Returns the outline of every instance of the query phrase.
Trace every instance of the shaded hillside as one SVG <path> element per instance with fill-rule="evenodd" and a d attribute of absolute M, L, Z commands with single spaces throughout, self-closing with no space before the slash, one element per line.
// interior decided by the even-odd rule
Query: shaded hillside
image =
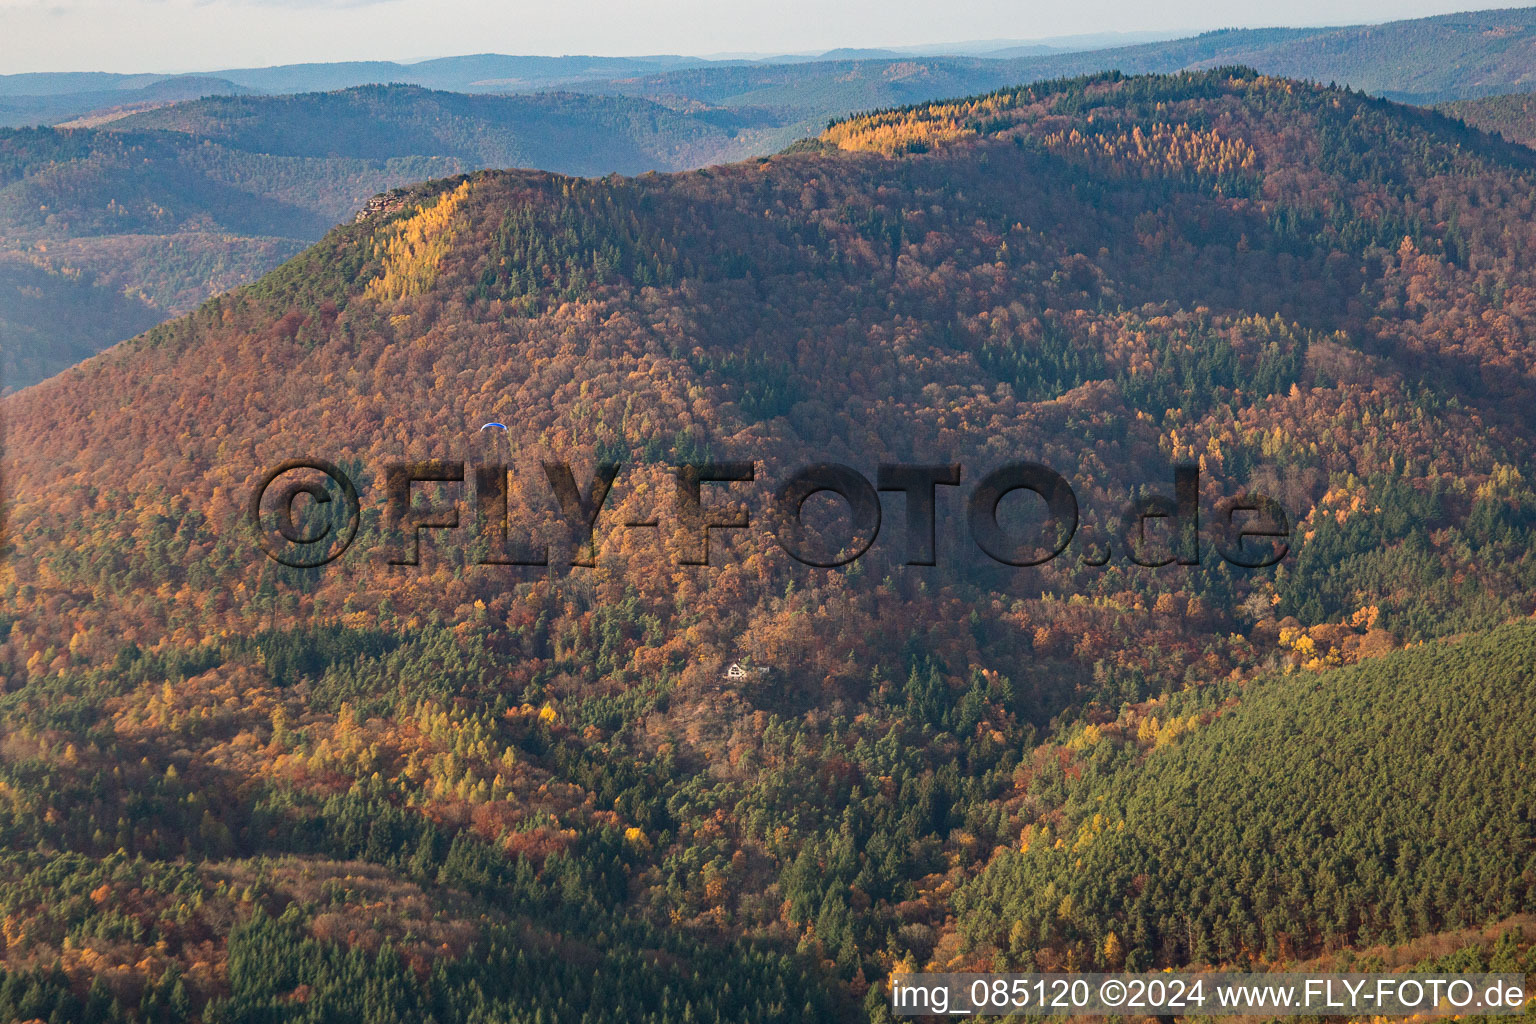
<path fill-rule="evenodd" d="M 854 119 L 781 156 L 687 173 L 587 180 L 522 170 L 459 175 L 397 195 L 260 280 L 1 403 L 7 423 L 8 556 L 3 576 L 1 888 L 18 926 L 3 963 L 39 1006 L 94 998 L 102 1019 L 425 1019 L 604 1019 L 603 998 L 626 998 L 625 1019 L 885 1020 L 879 981 L 895 966 L 1159 965 L 1356 949 L 1531 911 L 1526 725 L 1505 699 L 1528 683 L 1529 627 L 1488 632 L 1536 610 L 1536 505 L 1530 412 L 1536 391 L 1536 155 L 1440 116 L 1353 94 L 1228 69 L 1171 77 L 1077 79 Z M 961 463 L 962 486 L 939 488 L 936 566 L 910 565 L 901 496 L 885 493 L 885 525 L 867 555 L 839 569 L 794 562 L 767 529 L 768 496 L 800 464 Z M 1268 570 L 1233 569 L 1203 532 L 1200 565 L 1143 567 L 1173 554 L 1117 525 L 1132 492 L 1171 492 L 1173 462 L 1199 465 L 1202 531 L 1219 522 L 1218 500 L 1253 485 L 1288 510 L 1290 555 Z M 264 469 L 299 456 L 333 461 L 362 491 L 356 543 L 325 569 L 287 569 L 262 554 L 244 512 Z M 966 497 L 986 472 L 1027 457 L 1069 478 L 1083 521 L 1061 558 L 1024 569 L 985 556 L 966 530 Z M 457 485 L 417 487 L 422 508 L 458 503 L 461 529 L 423 532 L 420 566 L 387 510 L 386 465 L 405 458 L 512 459 L 510 547 L 471 526 L 481 500 Z M 713 533 L 709 566 L 685 564 L 672 462 L 753 460 L 755 480 L 705 488 L 711 508 L 740 497 L 752 527 Z M 1134 891 L 1085 888 L 1059 852 L 1018 853 L 1047 827 L 1067 846 L 1095 839 L 1088 802 L 1112 789 L 1127 833 L 1102 848 Z M 552 496 L 550 459 L 568 459 L 582 489 L 600 460 L 623 463 L 598 520 L 590 568 Z M 1184 830 L 1185 863 L 1158 844 L 1168 791 L 1233 795 L 1255 828 Z M 1475 793 L 1435 815 L 1378 814 L 1368 837 L 1338 826 L 1355 800 L 1391 813 L 1416 794 Z M 1419 723 L 1382 723 L 1368 704 L 1441 708 L 1444 727 L 1483 742 L 1436 747 Z M 1332 882 L 1274 861 L 1276 835 L 1318 862 L 1390 875 Z M 1319 748 L 1360 759 L 1322 793 L 1295 766 Z M 1084 909 L 1037 901 L 1034 882 L 1070 885 Z M 1256 900 L 1212 905 L 1209 888 L 1242 885 Z M 1274 867 L 1270 889 L 1247 886 L 1244 865 Z M 1386 854 L 1444 850 L 1433 870 Z M 1230 779 L 1231 749 L 1267 753 Z"/>
<path fill-rule="evenodd" d="M 9 386 L 20 387 L 82 357 L 237 284 L 247 283 L 354 213 L 368 197 L 403 183 L 485 166 L 536 166 L 588 175 L 684 167 L 719 161 L 755 149 L 760 130 L 750 117 L 715 111 L 678 112 L 644 100 L 551 94 L 528 97 L 471 96 L 405 87 L 371 87 L 339 93 L 292 97 L 211 99 L 116 119 L 107 129 L 28 129 L 0 132 L 0 247 L 12 264 L 32 266 L 35 323 L 70 322 L 69 341 L 49 340 L 51 354 L 31 353 L 44 338 L 26 329 L 12 335 Z M 77 291 L 82 284 L 118 292 L 114 300 L 79 306 Z"/>
<path fill-rule="evenodd" d="M 1472 126 L 1501 136 L 1509 141 L 1529 146 L 1536 145 L 1536 95 L 1516 94 L 1447 103 L 1437 108 L 1443 113 L 1461 120 Z"/>
<path fill-rule="evenodd" d="M 54 374 L 100 351 L 105 330 L 110 340 L 120 340 L 150 327 L 164 318 L 146 302 L 129 297 L 114 288 L 99 286 L 81 275 L 57 273 L 15 257 L 0 257 L 0 392 L 25 386 Z"/>
<path fill-rule="evenodd" d="M 517 97 L 438 92 L 407 86 L 368 86 L 336 92 L 274 97 L 217 97 L 134 115 L 113 124 L 117 131 L 171 130 L 239 150 L 279 156 L 383 160 L 405 156 L 453 157 L 465 167 L 534 167 L 585 176 L 680 168 L 727 160 L 757 148 L 752 118 L 728 111 L 695 110 L 683 113 L 651 102 L 568 93 L 548 93 Z"/>
<path fill-rule="evenodd" d="M 52 124 L 98 111 L 132 107 L 145 108 L 213 95 L 246 93 L 253 91 L 222 78 L 207 76 L 169 77 L 138 84 L 142 76 L 120 76 L 126 80 L 113 88 L 83 91 L 69 91 L 34 95 L 0 92 L 0 127 Z M 42 75 L 45 80 L 57 77 Z M 3 76 L 18 78 L 33 76 Z"/>
<path fill-rule="evenodd" d="M 1266 47 L 1262 53 L 1228 52 L 1219 58 L 1255 64 L 1268 73 L 1350 84 L 1356 88 L 1410 102 L 1430 102 L 1536 88 L 1536 7 L 1468 12 L 1371 26 L 1355 27 Z"/>

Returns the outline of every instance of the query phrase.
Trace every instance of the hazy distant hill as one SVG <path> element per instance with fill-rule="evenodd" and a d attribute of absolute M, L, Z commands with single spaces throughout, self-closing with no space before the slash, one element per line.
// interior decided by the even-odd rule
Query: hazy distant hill
<path fill-rule="evenodd" d="M 126 76 L 128 81 L 135 83 L 130 87 L 36 95 L 0 93 L 0 127 L 53 124 L 95 112 L 126 107 L 150 107 L 217 94 L 242 94 L 254 91 L 223 78 L 207 76 L 189 76 L 154 80 L 141 85 L 136 84 L 140 76 Z"/>
<path fill-rule="evenodd" d="M 1369 26 L 1224 30 L 1182 39 L 1114 46 L 1090 37 L 1060 40 L 1061 45 L 957 43 L 952 57 L 936 46 L 889 49 L 843 48 L 815 56 L 795 55 L 763 61 L 714 60 L 672 54 L 642 57 L 467 55 L 406 64 L 384 61 L 293 64 L 268 68 L 230 69 L 185 76 L 52 73 L 0 76 L 0 125 L 54 123 L 101 109 L 150 103 L 157 97 L 179 98 L 250 91 L 270 94 L 336 90 L 364 84 L 402 83 L 462 92 L 510 92 L 557 88 L 695 97 L 709 103 L 754 102 L 771 97 L 808 116 L 832 116 L 879 103 L 904 103 L 1024 82 L 1109 69 L 1145 74 L 1240 63 L 1269 73 L 1343 84 L 1404 100 L 1429 102 L 1524 90 L 1536 82 L 1536 8 L 1471 12 Z M 873 83 L 892 82 L 884 91 Z"/>
<path fill-rule="evenodd" d="M 465 91 L 494 80 L 517 80 L 532 85 L 552 84 L 587 77 L 603 77 L 707 62 L 699 58 L 671 56 L 612 57 L 475 54 L 404 63 L 389 61 L 354 61 L 306 63 L 178 75 L 83 72 L 53 72 L 0 75 L 0 96 L 35 95 L 73 95 L 141 89 L 156 83 L 210 76 L 249 89 L 271 92 L 320 91 L 371 83 L 392 81 Z"/>
<path fill-rule="evenodd" d="M 26 301 L 0 301 L 0 329 L 6 332 L 5 386 L 23 387 L 162 318 L 191 308 L 211 294 L 251 280 L 353 214 L 366 198 L 399 184 L 485 167 L 537 166 L 583 175 L 678 169 L 732 159 L 778 145 L 780 139 L 751 112 L 675 110 L 644 99 L 579 95 L 475 96 L 396 85 L 290 97 L 222 97 L 117 118 L 106 129 L 0 129 L 0 252 L 25 271 Z"/>
<path fill-rule="evenodd" d="M 0 391 L 42 380 L 100 351 L 104 341 L 120 340 L 150 327 L 164 318 L 165 312 L 110 285 L 96 283 L 86 275 L 59 272 L 41 261 L 34 262 L 14 253 L 0 253 Z"/>
<path fill-rule="evenodd" d="M 1247 30 L 1207 33 L 1192 40 L 1179 40 L 1097 53 L 1094 58 L 1128 73 L 1175 70 L 1167 64 L 1175 61 L 1180 69 L 1235 63 L 1252 66 L 1265 73 L 1344 85 L 1408 102 L 1428 102 L 1514 91 L 1536 86 L 1536 7 L 1462 13 L 1374 25 L 1318 29 Z M 1080 71 L 1091 70 L 1067 56 L 1058 65 Z"/>
<path fill-rule="evenodd" d="M 897 105 L 1019 83 L 1114 69 L 1132 75 L 1240 64 L 1271 74 L 1340 84 L 1407 101 L 1428 102 L 1536 87 L 1536 8 L 1467 13 L 1378 25 L 1335 28 L 1222 30 L 1188 38 L 1107 49 L 998 59 L 982 57 L 910 57 L 884 61 L 836 61 L 794 65 L 699 66 L 591 86 L 656 97 L 685 97 L 717 105 L 743 103 L 772 106 L 804 115 L 807 121 L 845 111 Z"/>
<path fill-rule="evenodd" d="M 405 156 L 452 157 L 468 167 L 544 167 L 582 176 L 681 168 L 732 159 L 762 147 L 761 133 L 779 127 L 769 116 L 751 111 L 694 109 L 684 112 L 647 100 L 573 93 L 543 93 L 524 96 L 472 95 L 396 85 L 360 87 L 337 92 L 271 97 L 215 97 L 129 116 L 111 126 L 120 131 L 168 130 L 242 151 L 280 156 L 382 160 Z"/>
<path fill-rule="evenodd" d="M 241 85 L 271 93 L 331 90 L 362 84 L 393 82 L 458 91 L 510 91 L 571 84 L 576 82 L 706 63 L 702 59 L 675 55 L 631 57 L 476 54 L 427 60 L 406 64 L 386 61 L 300 64 L 217 72 L 220 76 Z"/>
<path fill-rule="evenodd" d="M 367 84 L 399 83 L 460 92 L 514 92 L 561 86 L 618 76 L 643 74 L 706 62 L 696 58 L 659 56 L 634 58 L 517 56 L 482 54 L 437 59 L 408 64 L 385 61 L 316 63 L 221 71 L 194 75 L 117 75 L 98 73 L 35 73 L 0 76 L 0 125 L 51 124 L 97 110 L 211 96 L 253 93 L 278 94 L 337 90 Z"/>
<path fill-rule="evenodd" d="M 1470 12 L 1373 26 L 1343 28 L 1278 42 L 1252 52 L 1230 51 L 1212 59 L 1250 64 L 1267 73 L 1342 84 L 1408 102 L 1430 102 L 1536 89 L 1536 8 Z"/>

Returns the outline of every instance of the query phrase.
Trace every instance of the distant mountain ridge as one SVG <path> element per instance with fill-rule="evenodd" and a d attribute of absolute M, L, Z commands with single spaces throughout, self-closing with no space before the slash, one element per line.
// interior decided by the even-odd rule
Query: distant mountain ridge
<path fill-rule="evenodd" d="M 1536 8 L 1511 8 L 1469 12 L 1371 25 L 1297 28 L 1224 29 L 1178 39 L 1081 49 L 1070 40 L 1002 45 L 990 51 L 982 44 L 957 44 L 947 56 L 942 47 L 839 48 L 817 55 L 788 55 L 767 60 L 713 59 L 676 55 L 630 57 L 475 54 L 413 62 L 361 61 L 218 70 L 187 75 L 80 73 L 36 73 L 0 76 L 0 124 L 54 123 L 98 109 L 146 101 L 157 87 L 188 99 L 189 81 L 203 79 L 204 95 L 251 91 L 271 94 L 333 90 L 368 84 L 397 83 L 464 92 L 500 92 L 579 87 L 584 91 L 635 91 L 663 91 L 676 71 L 698 71 L 697 88 L 727 96 L 733 81 L 754 81 L 754 69 L 792 69 L 810 76 L 800 89 L 805 96 L 828 94 L 825 106 L 842 114 L 857 110 L 861 92 L 828 90 L 825 76 L 849 73 L 851 64 L 868 64 L 860 76 L 901 75 L 901 66 L 918 59 L 931 64 L 937 91 L 896 98 L 895 102 L 917 102 L 956 94 L 950 87 L 970 75 L 969 91 L 982 91 L 1022 82 L 1110 70 L 1128 73 L 1163 73 L 1233 64 L 1252 66 L 1265 73 L 1344 84 L 1407 102 L 1437 102 L 1524 90 L 1536 83 Z M 765 70 L 771 80 L 785 71 Z"/>
<path fill-rule="evenodd" d="M 235 85 L 267 92 L 315 91 L 388 81 L 467 91 L 485 79 L 521 79 L 541 84 L 581 77 L 606 77 L 632 71 L 658 70 L 706 62 L 703 58 L 676 56 L 634 57 L 511 55 L 485 53 L 431 59 L 418 62 L 372 61 L 315 62 L 179 74 L 122 74 L 91 72 L 53 72 L 0 75 L 0 96 L 94 93 L 139 89 L 152 84 L 199 77 L 221 79 Z"/>
<path fill-rule="evenodd" d="M 1419 104 L 1536 87 L 1536 7 L 1348 27 L 1236 29 L 1097 50 L 1034 53 L 1030 43 L 987 54 L 927 55 L 893 50 L 848 50 L 767 61 L 666 55 L 639 57 L 466 55 L 407 64 L 381 61 L 239 69 L 198 76 L 59 74 L 0 76 L 0 122 L 61 121 L 99 134 L 60 130 L 1 132 L 0 229 L 0 254 L 27 267 L 25 291 L 0 307 L 0 322 L 14 326 L 5 383 L 18 388 L 144 327 L 144 318 L 183 312 L 203 298 L 261 273 L 309 243 L 375 193 L 431 176 L 521 165 L 581 176 L 680 170 L 774 153 L 848 115 L 1096 72 L 1164 73 L 1241 63 L 1267 74 L 1332 82 Z M 77 316 L 55 319 L 85 330 L 51 355 L 33 350 L 54 310 L 77 304 L 81 281 L 117 292 L 84 305 L 103 312 L 98 332 Z"/>
<path fill-rule="evenodd" d="M 748 110 L 679 110 L 648 99 L 555 91 L 513 96 L 449 92 L 408 85 L 354 87 L 333 92 L 277 96 L 213 97 L 132 115 L 112 124 L 112 130 L 127 132 L 169 131 L 250 152 L 281 156 L 386 160 L 405 156 L 450 157 L 470 167 L 551 166 L 570 174 L 593 175 L 679 169 L 740 158 L 762 144 L 752 129 L 780 127 L 771 119 Z"/>
<path fill-rule="evenodd" d="M 212 95 L 279 94 L 338 90 L 368 84 L 398 83 L 459 92 L 514 92 L 551 88 L 614 77 L 652 73 L 706 62 L 696 58 L 659 56 L 634 58 L 519 56 L 480 54 L 437 59 L 408 64 L 386 61 L 312 63 L 229 70 L 183 75 L 115 75 L 100 73 L 39 73 L 0 76 L 0 124 L 14 125 L 52 123 L 100 109 L 165 99 L 184 100 Z"/>
<path fill-rule="evenodd" d="M 1536 7 L 1339 28 L 1222 29 L 1188 38 L 1099 50 L 998 59 L 985 57 L 905 58 L 887 61 L 827 61 L 796 65 L 754 64 L 721 67 L 702 65 L 588 86 L 630 95 L 692 100 L 720 105 L 751 104 L 803 114 L 802 126 L 810 126 L 840 104 L 843 112 L 924 102 L 944 96 L 978 93 L 1017 84 L 1115 70 L 1128 74 L 1169 73 L 1231 65 L 1249 66 L 1267 74 L 1345 85 L 1404 102 L 1428 103 L 1524 90 L 1536 85 Z"/>

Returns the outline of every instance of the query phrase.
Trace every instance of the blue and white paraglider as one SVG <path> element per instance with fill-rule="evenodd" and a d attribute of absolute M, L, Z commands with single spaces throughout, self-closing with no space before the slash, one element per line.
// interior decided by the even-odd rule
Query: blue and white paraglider
<path fill-rule="evenodd" d="M 489 454 L 494 459 L 501 459 L 502 439 L 510 439 L 510 434 L 506 425 L 498 421 L 491 421 L 483 424 L 479 429 L 477 436 L 488 439 L 481 443 L 485 454 Z"/>

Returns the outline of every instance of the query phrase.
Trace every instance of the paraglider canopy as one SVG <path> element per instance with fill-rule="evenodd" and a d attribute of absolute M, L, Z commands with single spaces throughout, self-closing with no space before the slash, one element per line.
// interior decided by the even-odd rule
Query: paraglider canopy
<path fill-rule="evenodd" d="M 479 429 L 482 431 L 492 427 L 501 429 L 505 432 L 508 428 L 502 423 L 493 421 L 485 424 Z"/>

